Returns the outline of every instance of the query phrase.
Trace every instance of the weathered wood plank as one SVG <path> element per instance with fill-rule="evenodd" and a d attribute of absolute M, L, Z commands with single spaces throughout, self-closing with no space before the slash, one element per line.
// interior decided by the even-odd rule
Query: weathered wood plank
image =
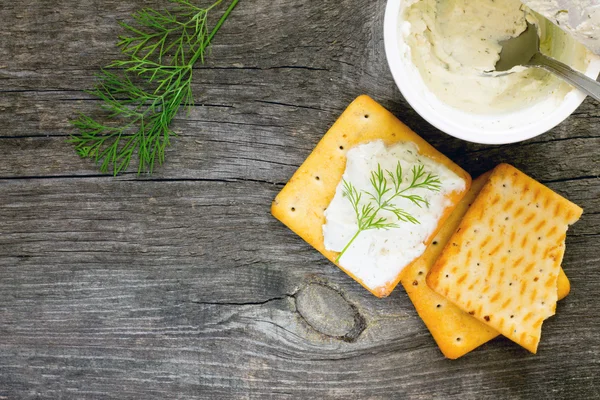
<path fill-rule="evenodd" d="M 540 355 L 533 357 L 506 340 L 495 341 L 458 362 L 444 361 L 401 289 L 387 299 L 376 300 L 268 215 L 268 204 L 278 187 L 253 182 L 144 182 L 121 179 L 63 179 L 3 182 L 2 199 L 0 237 L 2 279 L 0 283 L 0 380 L 13 396 L 26 387 L 48 398 L 65 393 L 111 397 L 141 395 L 159 398 L 175 391 L 185 398 L 206 394 L 208 398 L 243 397 L 249 390 L 257 397 L 289 393 L 289 397 L 386 397 L 402 394 L 410 398 L 494 398 L 516 394 L 527 396 L 549 387 L 547 376 L 553 379 L 549 390 L 590 396 L 598 388 L 594 366 L 600 346 L 596 333 L 600 326 L 592 299 L 600 280 L 595 272 L 599 256 L 587 248 L 596 238 L 578 234 L 576 225 L 569 241 L 565 267 L 573 283 L 573 293 L 559 308 L 558 315 L 546 323 Z M 353 342 L 314 330 L 316 326 L 333 334 L 313 319 L 308 323 L 298 311 L 298 302 L 321 284 L 341 293 L 365 324 Z M 580 187 L 596 205 L 599 198 Z"/>
<path fill-rule="evenodd" d="M 381 35 L 385 1 L 242 1 L 215 39 L 212 56 L 194 72 L 195 105 L 188 116 L 178 117 L 173 126 L 179 134 L 168 151 L 167 163 L 152 176 L 129 174 L 116 178 L 101 176 L 89 161 L 79 159 L 65 140 L 72 131 L 67 121 L 79 112 L 98 114 L 98 102 L 80 91 L 93 86 L 93 73 L 116 57 L 117 22 L 143 6 L 163 7 L 164 0 L 36 2 L 25 0 L 0 7 L 4 35 L 0 43 L 0 255 L 0 398 L 154 398 L 205 399 L 330 398 L 488 399 L 505 398 L 600 398 L 600 318 L 597 307 L 600 218 L 599 108 L 590 100 L 554 131 L 519 145 L 498 146 L 471 145 L 445 136 L 425 122 L 403 101 L 387 69 Z M 583 219 L 569 230 L 564 266 L 572 284 L 572 292 L 545 326 L 539 354 L 533 357 L 507 340 L 497 339 L 459 361 L 444 360 L 401 288 L 385 299 L 374 298 L 269 215 L 269 203 L 343 109 L 357 94 L 371 94 L 420 134 L 475 175 L 503 161 L 514 164 L 585 208 Z"/>
<path fill-rule="evenodd" d="M 174 128 L 179 134 L 168 151 L 166 165 L 157 169 L 157 176 L 177 178 L 243 178 L 264 180 L 272 182 L 285 182 L 302 162 L 343 109 L 311 109 L 309 105 L 285 106 L 248 99 L 245 103 L 194 107 L 188 116 L 183 115 L 174 122 Z M 573 136 L 542 141 L 535 139 L 523 143 L 501 146 L 465 145 L 458 140 L 446 137 L 443 141 L 430 130 L 415 128 L 451 157 L 474 175 L 482 173 L 501 162 L 510 162 L 540 180 L 549 181 L 600 176 L 600 153 L 591 149 L 600 148 L 600 136 L 594 136 L 594 118 L 580 130 L 573 129 Z M 14 136 L 10 120 L 0 129 L 8 132 L 0 141 L 3 145 L 6 162 L 0 165 L 0 177 L 67 175 L 78 173 L 93 174 L 99 172 L 90 160 L 80 160 L 66 141 L 68 134 L 73 132 L 68 123 L 68 113 L 73 111 L 73 105 L 68 102 L 55 103 L 31 100 L 14 107 L 29 114 L 23 119 L 32 118 L 26 124 L 31 126 Z M 94 112 L 95 102 L 80 101 L 76 104 L 82 110 Z M 43 132 L 55 132 L 58 136 L 45 137 Z M 557 161 L 556 154 L 563 155 Z M 36 137 L 30 132 L 38 132 Z"/>

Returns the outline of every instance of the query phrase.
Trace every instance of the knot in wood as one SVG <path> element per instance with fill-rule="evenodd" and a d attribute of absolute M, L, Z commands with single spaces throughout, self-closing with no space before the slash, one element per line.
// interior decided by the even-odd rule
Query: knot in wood
<path fill-rule="evenodd" d="M 329 287 L 318 284 L 311 284 L 299 292 L 296 296 L 297 311 L 312 328 L 325 335 L 335 337 L 347 341 L 354 341 L 360 334 L 364 328 L 364 321 L 358 312 L 340 293 Z"/>

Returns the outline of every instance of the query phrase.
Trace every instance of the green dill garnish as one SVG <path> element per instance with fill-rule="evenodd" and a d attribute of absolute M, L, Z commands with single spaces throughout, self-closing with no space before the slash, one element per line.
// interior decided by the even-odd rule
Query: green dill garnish
<path fill-rule="evenodd" d="M 356 216 L 358 230 L 337 257 L 337 262 L 360 234 L 364 231 L 374 229 L 389 229 L 399 227 L 398 222 L 408 222 L 414 224 L 419 224 L 418 220 L 409 213 L 393 204 L 392 200 L 399 197 L 407 199 L 420 208 L 429 205 L 428 201 L 419 195 L 409 192 L 418 189 L 424 189 L 437 192 L 441 189 L 441 182 L 438 176 L 425 172 L 422 164 L 411 169 L 412 175 L 407 186 L 403 188 L 403 171 L 399 161 L 395 171 L 383 170 L 379 163 L 376 171 L 372 171 L 370 181 L 373 191 L 359 191 L 349 182 L 343 179 L 343 196 L 350 201 Z M 391 221 L 379 215 L 380 211 L 389 211 L 396 217 L 396 221 Z M 363 195 L 369 200 L 364 204 L 360 205 Z M 388 184 L 388 176 L 392 185 Z"/>
<path fill-rule="evenodd" d="M 127 59 L 114 61 L 103 69 L 97 76 L 99 81 L 91 93 L 103 101 L 102 107 L 108 114 L 105 122 L 82 114 L 71 123 L 80 131 L 69 139 L 81 157 L 94 159 L 103 173 L 112 170 L 114 176 L 128 168 L 135 154 L 138 161 L 138 172 L 152 172 L 156 163 L 160 164 L 164 162 L 166 148 L 175 134 L 171 129 L 170 124 L 182 105 L 189 107 L 194 103 L 191 85 L 194 64 L 198 61 L 203 62 L 211 41 L 239 0 L 233 0 L 212 29 L 208 28 L 208 15 L 224 0 L 218 0 L 208 7 L 201 8 L 186 0 L 170 0 L 177 5 L 173 10 L 160 11 L 145 9 L 133 14 L 133 23 L 120 23 L 128 35 L 119 37 L 118 45 Z"/>

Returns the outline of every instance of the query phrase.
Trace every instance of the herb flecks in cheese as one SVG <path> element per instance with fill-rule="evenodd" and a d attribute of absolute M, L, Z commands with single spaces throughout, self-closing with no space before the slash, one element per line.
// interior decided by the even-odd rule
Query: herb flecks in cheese
<path fill-rule="evenodd" d="M 449 205 L 448 194 L 463 190 L 466 182 L 445 166 L 421 154 L 415 143 L 405 142 L 386 147 L 383 141 L 378 140 L 357 146 L 348 151 L 346 169 L 334 196 L 325 213 L 326 223 L 322 226 L 326 250 L 341 252 L 338 263 L 370 288 L 380 287 L 397 278 L 402 269 L 424 252 L 426 241 L 435 230 L 444 211 Z"/>
<path fill-rule="evenodd" d="M 522 0 L 528 7 L 544 16 L 585 45 L 595 53 L 600 55 L 600 2 L 597 0 Z"/>
<path fill-rule="evenodd" d="M 412 0 L 403 12 L 401 31 L 407 46 L 401 45 L 403 53 L 417 69 L 429 90 L 441 101 L 457 109 L 474 113 L 491 114 L 520 109 L 549 98 L 562 99 L 572 88 L 541 69 L 516 67 L 511 75 L 491 76 L 488 71 L 494 71 L 502 48 L 501 42 L 520 35 L 527 27 L 527 21 L 537 26 L 541 37 L 541 51 L 578 69 L 586 68 L 588 52 L 565 33 L 531 11 L 518 0 Z"/>

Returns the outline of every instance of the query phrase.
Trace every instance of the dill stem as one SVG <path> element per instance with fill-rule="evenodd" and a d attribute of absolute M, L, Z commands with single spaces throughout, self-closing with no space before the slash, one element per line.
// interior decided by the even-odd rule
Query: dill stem
<path fill-rule="evenodd" d="M 342 256 L 351 245 L 353 242 L 363 230 L 359 228 L 356 233 L 339 254 L 336 259 L 336 263 L 337 261 L 338 263 Z"/>
<path fill-rule="evenodd" d="M 229 15 L 233 10 L 237 4 L 239 0 L 233 0 L 232 2 L 225 12 L 221 17 L 215 26 L 202 46 L 194 55 L 191 59 L 189 63 L 190 66 L 193 66 L 197 60 L 201 57 L 204 52 L 204 49 L 209 45 L 213 38 Z"/>
<path fill-rule="evenodd" d="M 367 222 L 366 226 L 368 226 L 373 223 L 374 220 L 378 213 L 387 206 L 388 206 L 391 201 L 392 200 L 397 197 L 401 195 L 405 192 L 412 188 L 413 187 L 408 187 L 398 192 L 393 195 L 380 205 L 378 207 L 371 217 Z"/>

